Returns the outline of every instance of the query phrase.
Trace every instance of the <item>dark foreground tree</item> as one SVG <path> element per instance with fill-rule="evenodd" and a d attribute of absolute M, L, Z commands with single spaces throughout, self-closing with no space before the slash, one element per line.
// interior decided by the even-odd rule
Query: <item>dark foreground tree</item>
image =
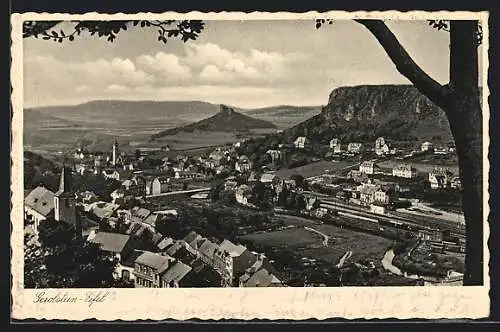
<path fill-rule="evenodd" d="M 462 203 L 466 224 L 466 235 L 467 239 L 465 264 L 466 268 L 464 279 L 464 285 L 483 285 L 483 158 L 482 123 L 482 112 L 480 102 L 480 93 L 478 85 L 478 46 L 482 38 L 481 30 L 477 21 L 469 20 L 465 21 L 453 20 L 448 23 L 441 21 L 429 22 L 438 27 L 449 28 L 450 38 L 450 55 L 449 84 L 441 85 L 427 74 L 416 64 L 386 25 L 381 20 L 356 20 L 370 31 L 382 46 L 400 73 L 410 80 L 416 88 L 444 111 L 448 119 L 451 131 L 455 141 L 459 161 L 460 177 L 462 184 Z"/>
<path fill-rule="evenodd" d="M 97 244 L 82 242 L 75 235 L 75 230 L 68 223 L 51 220 L 40 223 L 38 240 L 32 236 L 25 236 L 25 255 L 24 276 L 26 288 L 68 288 L 73 287 L 90 288 L 113 287 L 126 287 L 121 284 L 117 284 L 113 274 L 118 261 L 113 255 L 102 252 Z"/>
<path fill-rule="evenodd" d="M 483 283 L 483 220 L 482 195 L 483 191 L 482 156 L 483 147 L 482 136 L 482 115 L 478 84 L 478 56 L 477 48 L 482 38 L 482 33 L 477 20 L 456 20 L 448 22 L 440 20 L 430 22 L 435 28 L 449 30 L 450 36 L 450 76 L 448 84 L 442 85 L 433 79 L 418 66 L 382 20 L 371 20 L 359 19 L 355 21 L 366 27 L 384 49 L 398 71 L 404 76 L 424 95 L 442 109 L 446 113 L 455 142 L 459 159 L 460 176 L 463 194 L 463 207 L 466 223 L 466 270 L 464 278 L 464 285 L 479 285 Z M 195 40 L 204 27 L 204 22 L 192 20 L 176 21 L 168 21 L 83 21 L 75 22 L 74 31 L 66 32 L 54 29 L 61 21 L 40 22 L 28 21 L 24 23 L 23 37 L 33 37 L 60 42 L 66 39 L 71 41 L 83 31 L 113 41 L 121 30 L 126 30 L 130 22 L 135 26 L 158 29 L 158 41 L 166 43 L 168 38 L 179 38 L 184 41 Z M 315 21 L 317 29 L 326 22 L 332 24 L 331 20 L 320 19 Z"/>

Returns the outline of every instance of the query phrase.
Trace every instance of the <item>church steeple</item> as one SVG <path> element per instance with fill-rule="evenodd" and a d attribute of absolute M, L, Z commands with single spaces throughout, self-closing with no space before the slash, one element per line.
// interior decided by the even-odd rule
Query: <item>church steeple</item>
<path fill-rule="evenodd" d="M 56 196 L 60 196 L 64 194 L 69 195 L 67 194 L 71 195 L 71 180 L 69 172 L 66 168 L 66 165 L 63 165 L 62 171 L 61 174 L 59 186 L 59 190 L 56 192 Z"/>
<path fill-rule="evenodd" d="M 112 158 L 112 165 L 115 166 L 116 166 L 118 155 L 118 148 L 119 146 L 116 137 L 113 145 Z"/>

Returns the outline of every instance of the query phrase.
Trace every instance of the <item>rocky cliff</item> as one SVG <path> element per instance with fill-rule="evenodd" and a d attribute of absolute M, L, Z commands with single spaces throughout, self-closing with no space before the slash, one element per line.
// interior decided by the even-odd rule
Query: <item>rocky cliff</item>
<path fill-rule="evenodd" d="M 440 137 L 447 140 L 452 138 L 448 123 L 444 112 L 412 86 L 402 85 L 364 85 L 351 87 L 340 87 L 331 92 L 328 103 L 319 114 L 286 131 L 285 135 L 292 137 L 300 135 L 306 135 L 313 141 L 325 143 L 332 137 L 338 137 L 344 140 L 370 141 L 380 136 L 395 140 L 406 140 L 429 139 Z"/>

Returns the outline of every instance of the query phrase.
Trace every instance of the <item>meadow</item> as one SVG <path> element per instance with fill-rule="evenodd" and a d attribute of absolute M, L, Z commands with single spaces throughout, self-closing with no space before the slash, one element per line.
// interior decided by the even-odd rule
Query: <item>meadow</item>
<path fill-rule="evenodd" d="M 352 260 L 355 261 L 366 259 L 373 260 L 376 265 L 378 265 L 385 252 L 391 246 L 392 241 L 382 237 L 341 228 L 333 225 L 318 224 L 305 218 L 286 216 L 279 216 L 289 228 L 271 232 L 255 233 L 242 236 L 241 239 L 249 241 L 258 246 L 280 248 L 290 250 L 302 257 L 312 258 L 331 263 L 336 264 L 346 251 L 352 251 Z M 328 245 L 324 246 L 323 242 L 324 238 L 320 235 L 304 228 L 304 226 L 308 227 L 320 232 L 329 237 Z"/>
<path fill-rule="evenodd" d="M 352 166 L 356 164 L 355 162 L 343 161 L 328 161 L 323 160 L 299 167 L 289 169 L 283 168 L 277 171 L 275 175 L 282 177 L 288 177 L 292 175 L 297 174 L 301 175 L 307 178 L 320 175 L 326 173 L 326 172 L 333 173 L 344 168 Z"/>

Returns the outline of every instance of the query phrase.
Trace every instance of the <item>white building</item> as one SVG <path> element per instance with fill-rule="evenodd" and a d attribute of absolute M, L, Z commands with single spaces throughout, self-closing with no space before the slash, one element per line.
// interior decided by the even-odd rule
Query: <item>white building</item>
<path fill-rule="evenodd" d="M 421 150 L 422 152 L 431 151 L 433 150 L 433 143 L 429 142 L 425 142 L 421 144 Z"/>
<path fill-rule="evenodd" d="M 374 162 L 370 161 L 365 161 L 359 166 L 359 170 L 361 173 L 368 174 L 374 174 L 378 167 Z"/>
<path fill-rule="evenodd" d="M 297 138 L 294 142 L 294 144 L 295 148 L 302 149 L 306 146 L 308 142 L 306 137 L 302 136 L 298 137 Z"/>
<path fill-rule="evenodd" d="M 341 143 L 339 139 L 335 138 L 333 138 L 330 142 L 330 149 L 334 150 L 333 151 L 333 153 L 341 153 Z"/>
<path fill-rule="evenodd" d="M 354 143 L 349 143 L 347 147 L 347 152 L 352 153 L 358 153 L 362 152 L 363 147 L 362 143 L 356 143 L 352 142 Z"/>
<path fill-rule="evenodd" d="M 399 164 L 394 167 L 392 171 L 392 175 L 395 177 L 406 178 L 410 179 L 418 177 L 417 176 L 417 169 L 408 164 Z"/>
<path fill-rule="evenodd" d="M 376 139 L 375 144 L 375 153 L 378 155 L 383 155 L 388 154 L 390 150 L 388 145 L 383 137 L 380 137 Z"/>

